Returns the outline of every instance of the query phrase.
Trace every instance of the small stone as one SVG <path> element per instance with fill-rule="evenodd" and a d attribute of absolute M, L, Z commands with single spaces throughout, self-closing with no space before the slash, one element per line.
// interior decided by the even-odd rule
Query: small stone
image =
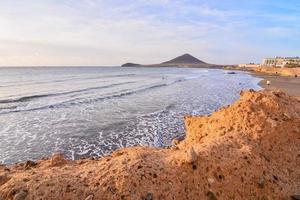
<path fill-rule="evenodd" d="M 191 147 L 187 150 L 187 161 L 186 159 L 187 163 L 193 163 L 197 161 L 197 154 L 194 149 L 195 148 Z"/>
<path fill-rule="evenodd" d="M 294 200 L 300 200 L 300 194 L 293 194 L 295 195 L 291 195 L 291 199 Z"/>
<path fill-rule="evenodd" d="M 175 146 L 179 144 L 179 142 L 175 137 L 172 141 L 172 146 Z"/>
<path fill-rule="evenodd" d="M 221 174 L 217 177 L 221 180 L 224 180 L 225 178 L 223 174 Z"/>
<path fill-rule="evenodd" d="M 277 91 L 273 91 L 271 92 L 274 96 L 279 97 L 280 97 L 280 93 Z"/>
<path fill-rule="evenodd" d="M 257 183 L 259 187 L 260 188 L 264 188 L 265 184 L 264 178 L 262 176 Z"/>
<path fill-rule="evenodd" d="M 206 195 L 207 196 L 209 200 L 217 200 L 217 198 L 214 192 L 210 191 L 208 191 Z"/>
<path fill-rule="evenodd" d="M 21 189 L 23 190 L 18 191 L 15 195 L 13 199 L 14 200 L 25 200 L 27 196 L 28 192 L 29 191 L 25 190 Z"/>
<path fill-rule="evenodd" d="M 23 178 L 24 183 L 25 182 L 29 182 L 31 180 L 27 178 Z"/>
<path fill-rule="evenodd" d="M 147 193 L 145 200 L 153 200 L 153 194 L 151 193 Z"/>
<path fill-rule="evenodd" d="M 197 165 L 195 164 L 193 164 L 192 167 L 193 170 L 196 170 L 197 169 Z"/>
<path fill-rule="evenodd" d="M 142 196 L 141 199 L 142 200 L 153 200 L 153 194 L 151 193 L 147 193 L 146 196 Z"/>
<path fill-rule="evenodd" d="M 94 196 L 92 195 L 90 195 L 86 197 L 85 200 L 93 200 Z"/>
<path fill-rule="evenodd" d="M 277 126 L 277 125 L 276 121 L 270 118 L 266 118 L 268 119 L 266 121 L 271 124 L 271 127 L 274 128 Z"/>
<path fill-rule="evenodd" d="M 175 146 L 179 144 L 179 143 L 185 139 L 185 136 L 183 135 L 182 135 L 175 137 L 172 141 L 172 145 Z"/>
<path fill-rule="evenodd" d="M 66 164 L 67 162 L 64 158 L 62 154 L 56 153 L 58 154 L 54 154 L 51 158 L 50 163 L 51 161 L 51 166 L 58 166 Z"/>
<path fill-rule="evenodd" d="M 26 161 L 24 168 L 26 169 L 30 169 L 30 168 L 35 166 L 38 164 L 33 161 L 27 160 L 29 161 Z"/>
<path fill-rule="evenodd" d="M 213 178 L 209 178 L 207 179 L 210 184 L 213 184 L 215 180 Z"/>
<path fill-rule="evenodd" d="M 284 113 L 284 116 L 288 119 L 289 119 L 290 121 L 291 117 L 288 113 Z"/>

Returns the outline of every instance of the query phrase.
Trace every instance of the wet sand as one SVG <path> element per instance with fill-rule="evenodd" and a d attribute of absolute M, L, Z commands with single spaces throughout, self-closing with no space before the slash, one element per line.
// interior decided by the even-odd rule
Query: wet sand
<path fill-rule="evenodd" d="M 266 89 L 275 90 L 281 90 L 292 96 L 300 96 L 300 77 L 282 76 L 275 75 L 271 75 L 267 74 L 254 72 L 254 76 L 264 79 L 265 80 L 260 81 L 259 85 L 264 88 Z M 268 80 L 272 84 L 268 85 L 266 84 Z"/>

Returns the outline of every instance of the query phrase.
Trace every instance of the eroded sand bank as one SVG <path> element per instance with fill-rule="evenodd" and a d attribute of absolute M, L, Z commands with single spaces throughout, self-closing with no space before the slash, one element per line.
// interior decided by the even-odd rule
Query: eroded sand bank
<path fill-rule="evenodd" d="M 123 149 L 115 152 L 110 156 L 95 160 L 90 159 L 73 161 L 64 160 L 61 156 L 57 155 L 47 159 L 36 162 L 29 162 L 8 167 L 4 166 L 0 167 L 0 199 L 140 199 L 250 199 L 287 199 L 296 198 L 300 191 L 300 100 L 280 92 L 270 92 L 264 91 L 258 92 L 250 91 L 241 93 L 240 99 L 229 107 L 221 109 L 210 116 L 185 118 L 186 132 L 186 139 L 167 149 L 161 149 L 137 147 Z"/>

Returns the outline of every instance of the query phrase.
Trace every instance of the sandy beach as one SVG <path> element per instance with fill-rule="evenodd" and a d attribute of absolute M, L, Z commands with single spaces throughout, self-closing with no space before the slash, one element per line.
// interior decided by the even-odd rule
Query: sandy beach
<path fill-rule="evenodd" d="M 256 73 L 253 73 L 255 77 L 258 77 L 264 79 L 258 84 L 262 87 L 269 90 L 281 90 L 292 96 L 300 96 L 300 77 L 286 76 L 273 75 L 264 73 L 260 73 L 254 72 Z M 267 81 L 270 81 L 270 85 L 267 85 Z"/>

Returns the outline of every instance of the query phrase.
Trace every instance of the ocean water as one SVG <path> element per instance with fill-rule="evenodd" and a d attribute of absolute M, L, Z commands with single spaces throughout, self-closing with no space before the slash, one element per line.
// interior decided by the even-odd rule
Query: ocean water
<path fill-rule="evenodd" d="M 212 69 L 164 68 L 131 68 L 109 67 L 68 67 L 52 68 L 48 67 L 28 68 L 0 68 L 0 163 L 8 164 L 28 160 L 33 160 L 48 156 L 55 152 L 61 152 L 71 159 L 93 156 L 97 157 L 106 155 L 119 148 L 137 145 L 161 147 L 170 145 L 173 138 L 184 135 L 183 115 L 199 115 L 208 114 L 223 106 L 231 103 L 237 99 L 241 90 L 250 88 L 261 89 L 258 85 L 259 79 L 253 77 L 246 73 L 227 74 L 228 71 Z"/>

